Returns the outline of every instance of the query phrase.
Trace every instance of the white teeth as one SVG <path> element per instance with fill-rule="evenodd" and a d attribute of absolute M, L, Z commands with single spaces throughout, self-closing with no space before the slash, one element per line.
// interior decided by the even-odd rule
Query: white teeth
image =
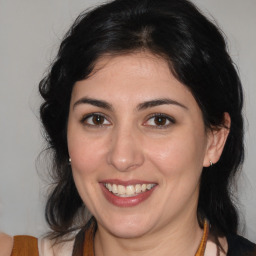
<path fill-rule="evenodd" d="M 109 184 L 106 184 L 107 189 L 111 192 L 112 191 L 112 187 L 111 184 L 107 183 Z"/>
<path fill-rule="evenodd" d="M 123 185 L 119 185 L 118 184 L 117 189 L 119 195 L 124 195 L 126 193 L 126 189 Z"/>
<path fill-rule="evenodd" d="M 152 184 L 147 184 L 146 188 L 148 189 L 146 190 L 150 190 L 152 188 Z"/>
<path fill-rule="evenodd" d="M 125 186 L 121 185 L 107 183 L 105 184 L 104 184 L 107 189 L 114 194 L 121 197 L 127 197 L 136 196 L 136 195 L 146 191 L 146 190 L 150 190 L 157 184 L 138 184 Z"/>
<path fill-rule="evenodd" d="M 133 185 L 130 185 L 126 187 L 126 193 L 127 195 L 131 195 L 135 194 L 135 189 Z"/>
<path fill-rule="evenodd" d="M 135 186 L 135 190 L 137 194 L 140 193 L 141 193 L 141 185 L 140 184 L 136 184 Z"/>
<path fill-rule="evenodd" d="M 112 191 L 115 195 L 116 194 L 118 193 L 117 186 L 118 185 L 114 184 L 112 186 Z"/>

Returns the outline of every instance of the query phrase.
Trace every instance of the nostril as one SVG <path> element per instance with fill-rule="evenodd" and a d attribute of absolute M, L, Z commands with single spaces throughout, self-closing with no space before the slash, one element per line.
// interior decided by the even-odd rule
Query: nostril
<path fill-rule="evenodd" d="M 135 169 L 137 167 L 142 165 L 144 161 L 144 157 L 142 152 L 139 148 L 134 145 L 128 145 L 120 147 L 120 144 L 119 147 L 115 147 L 111 150 L 108 152 L 107 159 L 108 164 L 113 166 L 113 167 L 119 171 L 126 171 Z"/>
<path fill-rule="evenodd" d="M 138 142 L 140 141 L 136 135 L 136 131 L 128 124 L 123 121 L 122 125 L 116 127 L 112 134 L 109 144 L 109 150 L 107 154 L 107 163 L 113 166 L 116 170 L 121 171 L 125 171 L 134 170 L 144 162 L 144 158 L 143 154 L 142 145 Z"/>

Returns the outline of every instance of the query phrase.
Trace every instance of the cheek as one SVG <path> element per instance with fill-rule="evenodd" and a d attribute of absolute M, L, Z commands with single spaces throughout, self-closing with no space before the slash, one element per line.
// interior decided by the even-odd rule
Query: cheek
<path fill-rule="evenodd" d="M 157 144 L 153 147 L 147 147 L 151 150 L 147 150 L 148 158 L 153 166 L 153 170 L 157 170 L 160 175 L 160 183 L 162 186 L 162 199 L 163 209 L 166 209 L 166 212 L 170 212 L 170 210 L 175 208 L 177 213 L 187 205 L 194 204 L 194 208 L 198 197 L 199 182 L 203 166 L 203 160 L 205 151 L 204 142 L 200 137 L 192 136 L 187 137 L 183 135 L 184 136 L 176 136 Z"/>
<path fill-rule="evenodd" d="M 173 178 L 173 176 L 196 176 L 200 175 L 203 165 L 203 161 L 205 153 L 204 135 L 197 136 L 190 133 L 191 136 L 184 136 L 185 132 L 180 135 L 174 136 L 164 140 L 159 143 L 154 143 L 154 146 L 147 145 L 146 148 L 148 148 L 147 152 L 148 158 L 165 176 L 169 176 Z"/>
<path fill-rule="evenodd" d="M 96 140 L 91 141 L 88 137 L 83 135 L 79 136 L 79 133 L 73 133 L 71 131 L 68 137 L 68 147 L 70 156 L 72 163 L 72 167 L 74 175 L 75 176 L 85 176 L 89 175 L 94 172 L 95 168 L 96 170 L 100 164 L 100 159 L 102 159 L 103 154 L 104 154 L 101 149 L 103 148 L 102 142 L 99 140 L 94 141 Z"/>
<path fill-rule="evenodd" d="M 100 170 L 100 163 L 99 159 L 102 159 L 101 152 L 99 149 L 100 143 L 94 143 L 89 139 L 83 135 L 83 133 L 76 132 L 74 133 L 70 132 L 68 136 L 68 147 L 71 160 L 72 171 L 74 180 L 78 191 L 83 201 L 88 207 L 90 211 L 93 211 L 92 205 L 94 205 L 93 200 L 94 202 L 94 197 L 91 195 L 97 195 L 98 192 L 96 188 L 98 184 L 97 181 L 97 174 L 98 174 L 97 170 Z"/>

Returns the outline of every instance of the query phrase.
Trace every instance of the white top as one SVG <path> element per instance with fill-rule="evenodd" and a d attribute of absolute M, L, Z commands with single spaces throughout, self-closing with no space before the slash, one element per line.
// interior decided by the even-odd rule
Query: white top
<path fill-rule="evenodd" d="M 38 239 L 38 242 L 39 256 L 71 256 L 72 254 L 74 242 L 74 240 L 57 244 L 53 246 L 53 241 L 43 238 L 42 239 Z"/>

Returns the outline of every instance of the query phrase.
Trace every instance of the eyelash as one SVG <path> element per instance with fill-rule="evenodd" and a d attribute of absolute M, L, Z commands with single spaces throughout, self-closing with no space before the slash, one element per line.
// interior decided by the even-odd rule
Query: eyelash
<path fill-rule="evenodd" d="M 143 123 L 144 126 L 149 126 L 156 129 L 162 129 L 167 128 L 173 124 L 174 124 L 176 123 L 175 119 L 165 114 L 159 113 L 155 113 L 151 115 L 150 115 L 146 122 Z M 154 118 L 163 118 L 170 123 L 166 124 L 160 125 L 146 125 L 147 122 L 150 122 L 148 121 Z"/>
<path fill-rule="evenodd" d="M 80 121 L 82 124 L 89 127 L 98 128 L 111 125 L 110 121 L 108 121 L 108 120 L 105 115 L 104 115 L 100 113 L 91 113 L 89 114 L 88 114 L 82 117 L 82 119 Z M 94 117 L 98 118 L 96 117 L 103 118 L 105 123 L 106 120 L 109 124 L 92 124 L 88 123 L 88 121 L 90 118 L 94 118 Z"/>
<path fill-rule="evenodd" d="M 176 122 L 174 118 L 162 113 L 153 113 L 155 114 L 151 114 L 143 124 L 143 126 L 148 126 L 155 129 L 163 129 L 167 128 L 173 124 L 177 123 Z M 94 128 L 100 128 L 102 127 L 111 125 L 111 123 L 106 116 L 100 113 L 91 113 L 82 117 L 81 121 L 80 121 L 83 125 Z M 165 123 L 161 125 L 162 124 L 156 125 L 158 124 L 151 125 L 153 124 L 148 125 L 147 123 L 154 118 L 160 118 L 164 119 Z M 92 124 L 88 123 L 88 120 L 91 118 L 95 118 L 103 118 L 103 123 L 101 124 Z M 108 124 L 104 124 L 107 120 Z M 167 122 L 169 122 L 168 124 L 164 124 Z M 93 120 L 92 121 L 93 123 Z"/>

